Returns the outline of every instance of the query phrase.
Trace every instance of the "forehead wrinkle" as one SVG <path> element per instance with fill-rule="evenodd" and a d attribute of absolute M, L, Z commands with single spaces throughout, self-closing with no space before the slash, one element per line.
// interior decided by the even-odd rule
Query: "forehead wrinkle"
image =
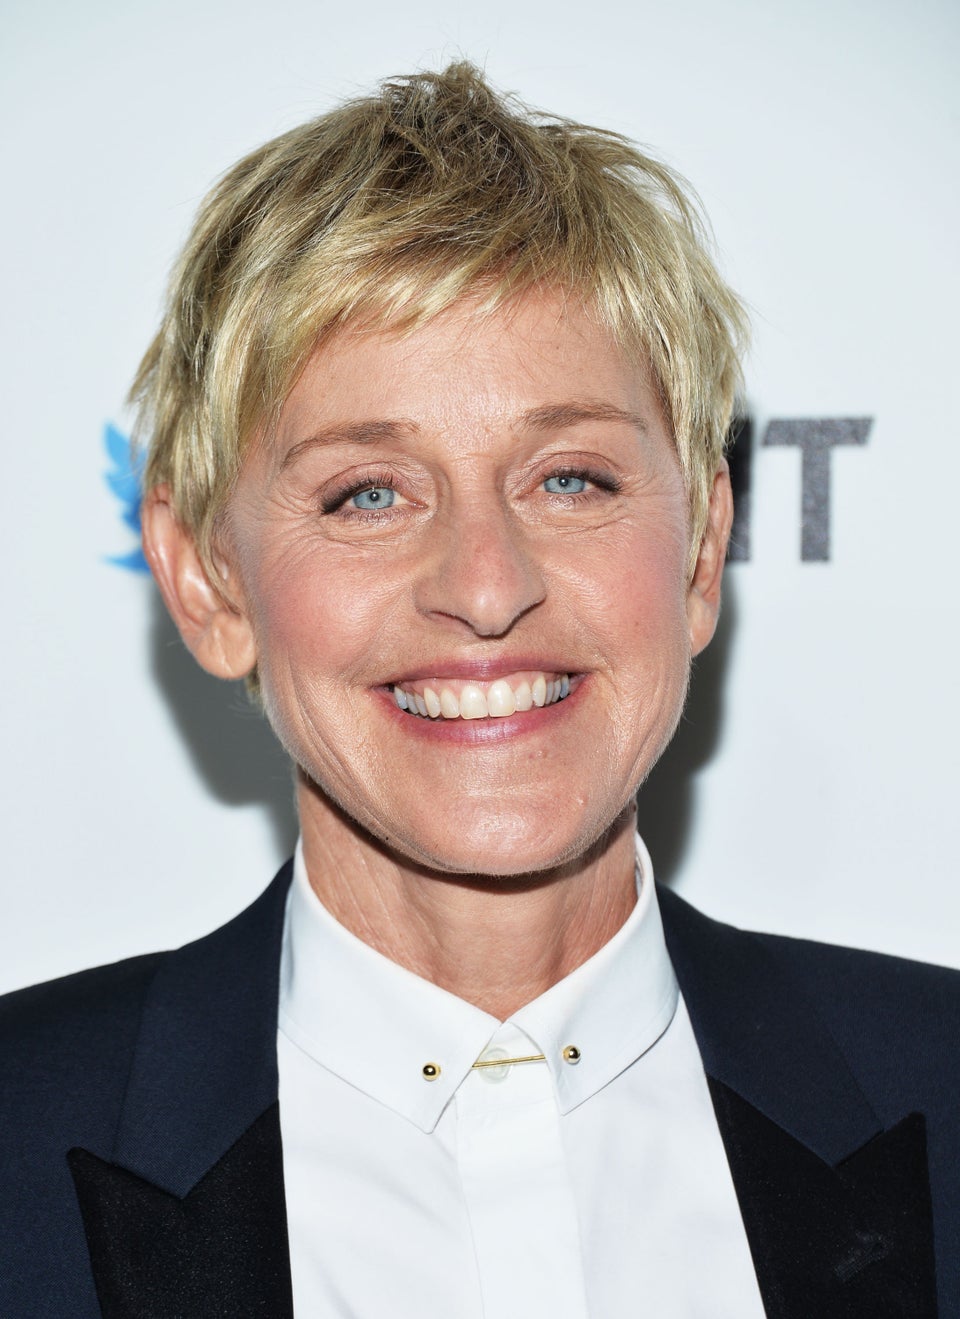
<path fill-rule="evenodd" d="M 334 423 L 319 430 L 294 444 L 284 455 L 280 464 L 280 472 L 284 471 L 298 460 L 304 452 L 317 447 L 328 447 L 339 444 L 350 445 L 359 445 L 410 438 L 418 433 L 419 429 L 414 422 L 405 420 L 366 419 L 354 422 Z"/>

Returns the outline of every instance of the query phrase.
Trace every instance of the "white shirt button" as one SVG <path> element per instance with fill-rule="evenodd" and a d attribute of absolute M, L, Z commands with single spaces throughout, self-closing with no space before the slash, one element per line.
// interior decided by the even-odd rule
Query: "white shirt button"
<path fill-rule="evenodd" d="M 484 1066 L 477 1069 L 479 1076 L 488 1083 L 500 1083 L 507 1079 L 512 1069 L 511 1063 L 501 1066 Z M 504 1048 L 495 1047 L 484 1050 L 477 1062 L 494 1063 L 498 1059 L 505 1059 L 510 1056 Z"/>

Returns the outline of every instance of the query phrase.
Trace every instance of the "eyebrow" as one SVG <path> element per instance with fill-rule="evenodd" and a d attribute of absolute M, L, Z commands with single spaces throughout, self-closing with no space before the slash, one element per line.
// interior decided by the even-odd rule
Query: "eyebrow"
<path fill-rule="evenodd" d="M 408 438 L 419 430 L 411 421 L 369 419 L 351 423 L 338 423 L 322 429 L 293 445 L 285 454 L 280 465 L 281 472 L 297 461 L 304 452 L 315 447 L 326 447 L 338 444 L 364 444 Z"/>
<path fill-rule="evenodd" d="M 284 471 L 298 460 L 304 452 L 316 447 L 326 447 L 338 444 L 359 445 L 408 439 L 420 431 L 414 422 L 405 420 L 368 419 L 349 423 L 337 423 L 322 429 L 293 445 L 285 454 L 280 465 L 280 472 Z M 602 421 L 628 424 L 645 433 L 648 429 L 646 421 L 642 415 L 602 402 L 569 401 L 564 403 L 544 405 L 527 410 L 519 417 L 519 429 L 544 432 L 565 429 L 589 421 Z"/>
<path fill-rule="evenodd" d="M 648 430 L 647 422 L 642 415 L 602 402 L 589 402 L 571 401 L 553 405 L 546 405 L 529 410 L 522 415 L 520 423 L 523 429 L 540 431 L 564 429 L 584 422 L 597 421 L 626 423 L 644 432 Z"/>

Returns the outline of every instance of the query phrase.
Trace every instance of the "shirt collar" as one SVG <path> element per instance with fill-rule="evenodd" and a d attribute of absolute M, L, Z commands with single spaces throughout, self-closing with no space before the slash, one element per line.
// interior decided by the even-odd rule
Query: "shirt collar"
<path fill-rule="evenodd" d="M 654 1045 L 672 1021 L 680 992 L 665 944 L 650 856 L 638 834 L 636 841 L 638 900 L 626 922 L 599 951 L 551 988 L 513 1015 L 510 1021 L 538 1043 L 553 1076 L 559 1110 L 565 1114 L 594 1094 Z M 563 1054 L 570 1045 L 578 1051 L 579 1060 L 571 1065 Z"/>
<path fill-rule="evenodd" d="M 496 1018 L 393 962 L 352 935 L 325 910 L 310 885 L 299 843 L 286 917 L 281 965 L 279 1026 L 283 1034 L 319 1064 L 426 1131 L 432 1130 L 455 1092 L 500 1026 Z M 509 1019 L 543 1052 L 553 1080 L 559 1109 L 564 1114 L 587 1099 L 650 1048 L 669 1025 L 677 1004 L 677 984 L 665 946 L 649 855 L 637 837 L 638 902 L 624 925 L 595 955 Z M 563 1058 L 568 1045 L 580 1052 L 574 1065 Z M 425 1079 L 424 1066 L 440 1068 L 434 1080 Z"/>

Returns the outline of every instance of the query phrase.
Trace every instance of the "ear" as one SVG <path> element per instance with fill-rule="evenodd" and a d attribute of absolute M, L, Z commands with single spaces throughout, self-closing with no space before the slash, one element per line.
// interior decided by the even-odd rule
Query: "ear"
<path fill-rule="evenodd" d="M 687 594 L 687 608 L 688 626 L 692 657 L 699 654 L 711 640 L 715 630 L 720 608 L 722 576 L 733 516 L 733 499 L 727 463 L 724 459 L 714 479 L 710 495 L 706 527 L 700 545 L 697 560 Z"/>
<path fill-rule="evenodd" d="M 165 603 L 186 645 L 201 666 L 213 675 L 227 679 L 237 679 L 250 673 L 256 663 L 256 650 L 252 628 L 241 604 L 228 599 L 229 573 L 225 564 L 221 583 L 211 583 L 192 536 L 176 518 L 167 485 L 159 485 L 144 496 L 141 512 L 144 552 Z"/>

